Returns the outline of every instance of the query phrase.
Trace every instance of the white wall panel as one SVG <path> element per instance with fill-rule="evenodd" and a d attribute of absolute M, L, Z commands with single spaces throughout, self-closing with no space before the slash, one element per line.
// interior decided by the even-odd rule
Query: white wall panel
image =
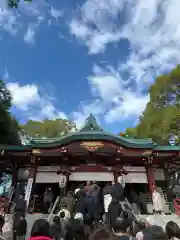
<path fill-rule="evenodd" d="M 129 173 L 123 177 L 125 177 L 125 182 L 128 183 L 147 183 L 147 174 L 145 173 Z"/>
<path fill-rule="evenodd" d="M 50 172 L 48 171 L 53 172 L 57 172 L 60 168 L 60 166 L 39 166 L 37 169 L 37 171 L 42 172 Z"/>
<path fill-rule="evenodd" d="M 58 183 L 59 181 L 59 174 L 58 176 L 56 172 L 37 172 L 36 177 L 36 183 Z"/>
<path fill-rule="evenodd" d="M 113 173 L 103 172 L 73 172 L 75 173 L 71 173 L 70 178 L 69 180 L 72 181 L 114 181 L 114 177 Z"/>

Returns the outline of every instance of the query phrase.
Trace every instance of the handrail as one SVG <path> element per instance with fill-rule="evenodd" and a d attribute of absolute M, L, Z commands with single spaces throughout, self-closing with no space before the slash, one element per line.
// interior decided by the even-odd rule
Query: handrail
<path fill-rule="evenodd" d="M 54 211 L 59 201 L 60 197 L 59 195 L 56 199 L 56 201 L 55 201 L 50 213 L 48 217 L 48 222 L 50 222 Z"/>
<path fill-rule="evenodd" d="M 8 200 L 9 204 L 11 203 L 12 199 L 15 189 L 14 185 L 13 187 L 12 185 L 9 190 L 8 196 Z"/>
<path fill-rule="evenodd" d="M 131 210 L 133 216 L 138 222 L 139 220 L 138 214 L 136 214 L 134 210 L 131 206 L 127 198 L 126 197 L 124 202 L 120 202 L 122 209 L 125 210 L 125 205 L 124 207 L 125 203 L 128 207 L 130 211 Z"/>

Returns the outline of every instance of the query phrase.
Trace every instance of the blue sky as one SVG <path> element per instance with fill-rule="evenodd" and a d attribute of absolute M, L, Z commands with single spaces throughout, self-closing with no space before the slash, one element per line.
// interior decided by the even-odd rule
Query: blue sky
<path fill-rule="evenodd" d="M 6 0 L 0 0 L 0 68 L 1 78 L 4 79 L 13 96 L 13 104 L 12 111 L 19 121 L 25 122 L 29 119 L 42 120 L 46 118 L 54 119 L 59 117 L 71 119 L 80 127 L 91 112 L 106 130 L 116 133 L 122 131 L 127 127 L 133 127 L 138 121 L 149 99 L 148 88 L 153 82 L 156 76 L 169 71 L 180 62 L 180 16 L 179 12 L 180 6 L 180 0 L 90 0 L 58 1 L 36 0 L 29 4 L 22 2 L 18 10 L 11 10 L 6 7 Z"/>

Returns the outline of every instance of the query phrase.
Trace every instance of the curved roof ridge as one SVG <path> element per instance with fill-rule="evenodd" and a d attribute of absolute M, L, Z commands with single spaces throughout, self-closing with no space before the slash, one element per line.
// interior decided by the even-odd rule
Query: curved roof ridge
<path fill-rule="evenodd" d="M 54 147 L 60 145 L 64 145 L 69 143 L 70 142 L 78 140 L 87 141 L 111 141 L 116 143 L 120 145 L 123 145 L 127 147 L 142 148 L 152 148 L 154 145 L 155 144 L 151 141 L 145 141 L 147 140 L 141 141 L 139 142 L 134 140 L 115 135 L 112 134 L 107 132 L 93 131 L 84 131 L 80 132 L 69 133 L 66 135 L 61 137 L 54 141 L 45 141 L 47 142 L 41 141 L 43 142 L 37 141 L 36 143 L 35 139 L 32 144 L 33 146 L 47 147 L 49 146 Z"/>
<path fill-rule="evenodd" d="M 154 141 L 150 138 L 144 138 L 146 139 L 138 138 L 124 137 L 122 137 L 133 141 L 140 142 L 148 141 L 146 142 L 150 141 L 148 142 L 152 142 Z"/>

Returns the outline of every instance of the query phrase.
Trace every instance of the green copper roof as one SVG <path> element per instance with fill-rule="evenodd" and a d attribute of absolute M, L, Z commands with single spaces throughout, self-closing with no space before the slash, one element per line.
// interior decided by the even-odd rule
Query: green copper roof
<path fill-rule="evenodd" d="M 139 142 L 138 140 L 134 139 L 135 140 L 130 140 L 126 138 L 108 133 L 99 131 L 82 131 L 80 132 L 70 133 L 60 138 L 55 141 L 51 142 L 43 142 L 37 141 L 39 142 L 33 141 L 30 145 L 34 148 L 39 148 L 56 147 L 61 145 L 65 145 L 70 143 L 74 141 L 82 140 L 93 141 L 97 140 L 102 141 L 110 141 L 115 143 L 121 145 L 128 147 L 137 148 L 146 148 L 151 149 L 154 145 L 155 144 L 151 141 L 147 140 L 148 141 L 144 140 L 143 142 Z"/>
<path fill-rule="evenodd" d="M 26 150 L 38 148 L 53 148 L 58 147 L 69 144 L 75 141 L 110 141 L 115 143 L 119 145 L 131 148 L 147 149 L 151 149 L 155 151 L 180 151 L 180 146 L 159 146 L 150 139 L 135 139 L 127 137 L 124 137 L 109 133 L 103 130 L 99 124 L 97 122 L 94 116 L 91 114 L 86 120 L 84 126 L 78 131 L 72 133 L 68 133 L 67 135 L 59 137 L 60 138 L 32 138 L 30 137 L 26 134 L 22 135 L 22 138 L 24 142 L 24 146 L 1 146 L 0 144 L 0 151 L 1 149 L 14 150 Z"/>
<path fill-rule="evenodd" d="M 156 151 L 180 151 L 180 146 L 176 146 L 164 145 L 160 145 L 156 146 L 153 150 Z"/>
<path fill-rule="evenodd" d="M 9 151 L 23 151 L 21 152 L 26 151 L 31 151 L 32 149 L 30 146 L 26 145 L 27 146 L 23 145 L 0 145 L 0 151 L 4 150 Z"/>
<path fill-rule="evenodd" d="M 31 142 L 31 144 L 34 143 L 39 143 L 37 142 L 42 143 L 48 143 L 55 142 L 59 139 L 57 138 L 33 138 Z"/>

